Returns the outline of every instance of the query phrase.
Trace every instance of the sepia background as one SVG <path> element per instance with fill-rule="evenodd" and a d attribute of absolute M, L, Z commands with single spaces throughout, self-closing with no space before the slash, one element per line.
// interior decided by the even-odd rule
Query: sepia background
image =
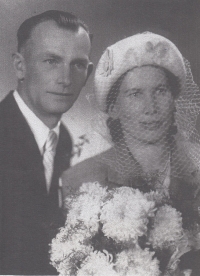
<path fill-rule="evenodd" d="M 2 100 L 9 91 L 16 88 L 16 80 L 12 64 L 12 55 L 16 50 L 16 35 L 19 25 L 26 19 L 31 16 L 49 9 L 58 9 L 73 12 L 87 24 L 94 35 L 91 59 L 95 66 L 106 47 L 121 39 L 139 32 L 147 31 L 151 31 L 165 36 L 174 42 L 183 54 L 190 62 L 195 82 L 200 85 L 200 0 L 0 0 L 0 100 Z M 81 156 L 75 155 L 73 160 L 73 164 L 78 162 L 108 148 L 110 146 L 109 142 L 102 137 L 94 127 L 96 115 L 96 110 L 92 107 L 91 98 L 87 95 L 92 95 L 93 87 L 93 73 L 73 108 L 63 116 L 63 121 L 70 131 L 74 139 L 74 143 L 80 145 L 82 141 L 79 137 L 85 134 L 90 143 L 85 143 L 82 149 Z M 200 118 L 197 122 L 197 127 L 200 132 Z"/>

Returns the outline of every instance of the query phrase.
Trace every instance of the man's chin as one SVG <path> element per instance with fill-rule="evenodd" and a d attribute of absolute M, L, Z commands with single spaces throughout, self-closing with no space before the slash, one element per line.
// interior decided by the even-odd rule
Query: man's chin
<path fill-rule="evenodd" d="M 65 113 L 71 108 L 73 104 L 63 105 L 65 104 L 61 105 L 60 105 L 53 108 L 51 108 L 50 113 L 56 115 L 60 115 L 60 116 Z"/>

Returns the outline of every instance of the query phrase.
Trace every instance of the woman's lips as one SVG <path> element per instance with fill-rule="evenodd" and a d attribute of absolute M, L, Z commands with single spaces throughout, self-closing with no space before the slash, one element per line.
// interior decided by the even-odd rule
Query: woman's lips
<path fill-rule="evenodd" d="M 158 129 L 161 125 L 161 122 L 159 121 L 150 121 L 146 122 L 140 122 L 140 123 L 144 129 L 150 130 L 154 130 Z"/>

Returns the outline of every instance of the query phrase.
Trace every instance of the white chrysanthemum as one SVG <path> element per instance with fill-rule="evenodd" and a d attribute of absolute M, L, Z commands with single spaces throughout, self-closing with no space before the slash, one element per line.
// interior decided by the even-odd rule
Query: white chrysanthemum
<path fill-rule="evenodd" d="M 102 230 L 107 237 L 110 237 L 116 241 L 120 242 L 124 242 L 129 241 L 136 242 L 139 236 L 146 234 L 147 229 L 148 217 L 153 215 L 154 208 L 155 204 L 151 201 L 147 200 L 146 196 L 138 190 L 127 187 L 122 187 L 114 190 L 113 196 L 110 200 L 106 201 L 102 208 L 100 217 L 100 221 L 103 225 Z"/>
<path fill-rule="evenodd" d="M 95 181 L 95 183 L 83 183 L 79 190 L 80 194 L 71 200 L 70 205 L 69 211 L 67 217 L 66 224 L 69 224 L 73 226 L 80 222 L 83 222 L 86 227 L 87 227 L 91 234 L 95 234 L 97 232 L 99 225 L 99 215 L 102 204 L 104 199 L 107 194 L 107 188 L 105 188 L 101 187 L 99 183 Z"/>
<path fill-rule="evenodd" d="M 152 191 L 150 192 L 145 194 L 148 200 L 153 201 L 154 201 L 156 206 L 161 204 L 166 199 L 162 196 L 164 195 L 159 192 L 159 191 Z"/>
<path fill-rule="evenodd" d="M 147 248 L 143 250 L 138 246 L 133 249 L 125 251 L 120 252 L 122 253 L 117 254 L 117 258 L 115 266 L 116 270 L 120 276 L 159 276 L 160 274 L 159 265 L 159 261 L 155 258 L 153 258 L 154 252 L 150 252 Z"/>
<path fill-rule="evenodd" d="M 89 182 L 87 183 L 83 183 L 80 188 L 80 190 L 79 188 L 80 193 L 85 193 L 89 194 L 93 196 L 101 197 L 102 198 L 106 196 L 107 194 L 107 187 L 103 187 L 98 183 L 100 182 Z"/>
<path fill-rule="evenodd" d="M 85 247 L 84 250 L 77 251 L 73 251 L 71 255 L 70 256 L 65 258 L 62 262 L 58 263 L 55 265 L 54 266 L 57 270 L 58 271 L 60 276 L 69 276 L 76 275 L 78 270 L 78 267 L 84 260 L 92 251 L 92 248 L 90 247 Z"/>
<path fill-rule="evenodd" d="M 182 221 L 181 213 L 179 212 L 174 208 L 168 205 L 163 205 L 165 206 L 160 207 L 157 212 L 154 219 L 154 227 L 150 232 L 149 240 L 154 248 L 156 249 L 160 249 L 169 247 L 172 245 L 174 245 L 179 241 L 183 234 Z"/>
<path fill-rule="evenodd" d="M 92 275 L 99 276 L 119 276 L 113 268 L 113 264 L 109 259 L 109 255 L 104 253 L 95 251 L 96 252 L 92 252 L 85 260 L 81 267 L 78 271 L 77 276 L 88 276 Z"/>
<path fill-rule="evenodd" d="M 57 270 L 60 274 L 65 275 L 72 275 L 70 274 L 66 274 L 76 269 L 76 263 L 80 262 L 89 255 L 92 251 L 92 247 L 84 244 L 84 240 L 88 237 L 87 232 L 85 229 L 75 229 L 68 227 L 63 227 L 57 235 L 52 241 L 50 253 L 50 257 L 51 263 Z"/>

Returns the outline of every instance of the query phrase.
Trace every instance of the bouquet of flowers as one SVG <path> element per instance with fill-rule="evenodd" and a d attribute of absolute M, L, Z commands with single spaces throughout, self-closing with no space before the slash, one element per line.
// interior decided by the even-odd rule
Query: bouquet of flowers
<path fill-rule="evenodd" d="M 174 208 L 167 204 L 162 195 L 157 192 L 143 193 L 137 189 L 129 187 L 122 187 L 109 190 L 96 182 L 94 183 L 84 183 L 76 194 L 68 197 L 65 202 L 68 212 L 65 226 L 61 228 L 56 237 L 52 240 L 51 249 L 51 263 L 57 270 L 62 275 L 87 276 L 91 275 L 100 276 L 143 276 L 178 275 L 178 265 L 180 257 L 192 248 L 199 238 L 199 233 L 195 235 L 182 227 L 182 218 L 181 213 Z M 187 270 L 181 275 L 190 275 L 191 271 Z"/>

